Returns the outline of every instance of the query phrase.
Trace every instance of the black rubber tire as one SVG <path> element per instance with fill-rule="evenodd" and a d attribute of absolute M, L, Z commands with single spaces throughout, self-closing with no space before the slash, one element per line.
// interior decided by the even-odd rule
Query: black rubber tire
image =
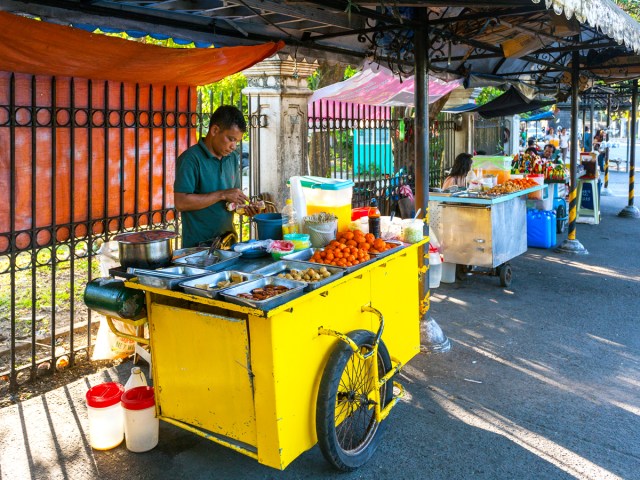
<path fill-rule="evenodd" d="M 510 287 L 512 280 L 512 276 L 513 274 L 511 265 L 507 263 L 500 266 L 499 269 L 500 282 L 501 286 L 506 287 Z"/>
<path fill-rule="evenodd" d="M 567 216 L 566 208 L 564 204 L 559 204 L 556 210 L 556 216 L 558 219 L 563 218 Z M 567 225 L 567 220 L 557 220 L 557 233 L 561 234 L 565 232 Z"/>
<path fill-rule="evenodd" d="M 340 471 L 353 471 L 366 463 L 374 453 L 379 443 L 384 424 L 376 422 L 373 405 L 361 403 L 362 399 L 367 399 L 367 394 L 372 387 L 370 382 L 362 382 L 360 378 L 368 373 L 367 365 L 372 365 L 373 357 L 367 359 L 364 365 L 345 342 L 339 341 L 332 352 L 321 380 L 318 396 L 316 414 L 316 430 L 319 446 L 326 460 Z M 361 348 L 370 349 L 376 336 L 368 330 L 355 330 L 347 335 Z M 380 377 L 384 376 L 391 368 L 391 360 L 387 349 L 381 339 L 378 349 L 378 364 Z M 393 384 L 391 378 L 381 389 L 380 395 L 385 407 L 393 398 Z M 336 422 L 336 413 L 344 413 L 345 406 L 355 409 L 340 422 Z M 347 368 L 354 364 L 361 367 L 355 369 L 355 374 L 351 375 Z M 337 403 L 342 403 L 340 409 Z"/>
<path fill-rule="evenodd" d="M 471 267 L 467 265 L 457 264 L 456 265 L 456 273 L 455 275 L 457 280 L 463 281 L 463 280 L 467 279 L 468 274 L 471 270 Z"/>

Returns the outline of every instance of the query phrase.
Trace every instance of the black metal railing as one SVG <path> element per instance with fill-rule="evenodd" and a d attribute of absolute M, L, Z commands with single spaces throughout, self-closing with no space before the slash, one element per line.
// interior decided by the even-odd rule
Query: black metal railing
<path fill-rule="evenodd" d="M 414 191 L 414 137 L 413 118 L 406 116 L 407 109 L 395 107 L 380 107 L 322 100 L 313 103 L 308 114 L 310 173 L 315 176 L 350 179 L 354 182 L 353 207 L 367 206 L 373 197 L 377 199 L 383 213 L 388 215 L 400 196 L 400 186 L 407 185 Z M 444 177 L 444 171 L 452 166 L 455 149 L 455 125 L 450 114 L 440 114 L 432 125 L 430 136 L 430 186 L 440 186 Z"/>

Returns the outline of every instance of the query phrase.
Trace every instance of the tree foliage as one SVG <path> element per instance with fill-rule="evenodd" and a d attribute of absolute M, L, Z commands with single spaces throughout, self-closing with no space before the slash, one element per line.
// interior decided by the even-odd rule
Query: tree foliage
<path fill-rule="evenodd" d="M 503 91 L 495 87 L 484 87 L 476 99 L 476 105 L 483 105 L 498 97 L 504 93 Z"/>
<path fill-rule="evenodd" d="M 636 19 L 636 20 L 640 20 L 640 2 L 637 0 L 615 0 L 618 5 L 630 15 Z"/>

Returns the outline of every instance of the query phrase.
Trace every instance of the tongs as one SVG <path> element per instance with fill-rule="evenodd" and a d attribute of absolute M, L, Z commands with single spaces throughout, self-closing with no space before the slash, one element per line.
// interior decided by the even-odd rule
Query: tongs
<path fill-rule="evenodd" d="M 215 250 L 219 248 L 222 242 L 222 238 L 223 237 L 219 236 L 214 238 L 210 247 L 207 253 L 207 257 L 212 257 Z M 218 257 L 213 257 L 216 258 Z"/>
<path fill-rule="evenodd" d="M 127 268 L 127 273 L 138 276 L 140 275 L 174 279 L 183 277 L 183 275 L 172 273 L 165 272 L 161 272 L 156 270 L 150 270 L 131 267 Z"/>

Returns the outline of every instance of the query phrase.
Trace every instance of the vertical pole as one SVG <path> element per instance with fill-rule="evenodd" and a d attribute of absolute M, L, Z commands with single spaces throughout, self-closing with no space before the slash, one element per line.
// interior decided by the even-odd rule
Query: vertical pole
<path fill-rule="evenodd" d="M 584 246 L 576 239 L 577 197 L 577 162 L 579 155 L 579 151 L 577 139 L 579 104 L 579 81 L 580 63 L 579 52 L 575 51 L 572 53 L 571 74 L 571 128 L 570 151 L 570 172 L 569 211 L 569 226 L 568 239 L 564 241 L 556 251 L 560 253 L 583 254 L 588 253 Z"/>
<path fill-rule="evenodd" d="M 586 109 L 587 108 L 583 107 L 582 112 L 582 150 L 585 151 L 586 151 L 584 147 L 585 134 L 586 124 Z"/>
<path fill-rule="evenodd" d="M 427 238 L 429 234 L 429 214 L 428 210 L 429 192 L 429 116 L 428 93 L 428 10 L 424 8 L 419 8 L 419 26 L 415 32 L 415 47 L 414 51 L 415 61 L 415 134 L 416 210 L 421 208 L 423 213 L 423 233 Z M 430 296 L 428 276 L 429 256 L 428 247 L 421 247 L 419 254 L 420 311 L 421 349 L 426 352 L 439 353 L 447 352 L 451 347 L 449 340 L 436 322 L 429 314 Z"/>
<path fill-rule="evenodd" d="M 629 185 L 628 204 L 618 215 L 622 217 L 633 218 L 640 218 L 640 212 L 637 207 L 634 206 L 634 181 L 636 142 L 637 131 L 636 127 L 638 94 L 638 80 L 633 80 L 632 89 L 632 96 L 631 115 L 629 133 L 630 150 L 628 167 L 629 175 Z"/>
<path fill-rule="evenodd" d="M 594 98 L 595 97 L 591 96 L 589 101 L 590 105 L 590 128 L 591 136 L 592 148 L 593 150 L 594 138 L 596 133 L 594 129 Z"/>
<path fill-rule="evenodd" d="M 611 94 L 607 94 L 607 106 L 606 129 L 606 143 L 604 165 L 604 183 L 601 195 L 606 196 L 612 195 L 608 189 L 609 179 L 609 165 L 610 149 L 609 145 L 610 139 L 610 133 L 609 131 L 611 123 Z"/>

